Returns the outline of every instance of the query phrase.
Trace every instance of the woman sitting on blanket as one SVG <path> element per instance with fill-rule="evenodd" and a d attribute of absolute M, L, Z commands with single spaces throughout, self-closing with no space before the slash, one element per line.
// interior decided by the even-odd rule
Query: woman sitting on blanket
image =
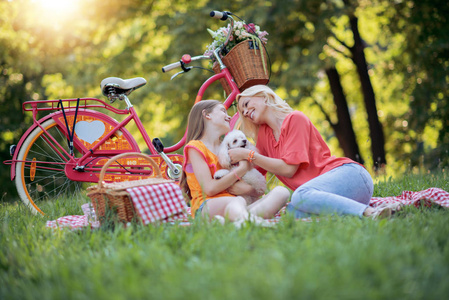
<path fill-rule="evenodd" d="M 325 214 L 352 215 L 376 218 L 391 216 L 391 209 L 387 207 L 371 208 L 369 203 L 373 193 L 373 182 L 371 176 L 364 167 L 348 158 L 331 156 L 330 150 L 315 127 L 304 113 L 294 110 L 268 87 L 263 85 L 258 85 L 247 89 L 237 96 L 238 109 L 240 114 L 241 130 L 248 136 L 253 138 L 259 151 L 253 157 L 253 163 L 262 169 L 263 173 L 267 171 L 272 173 L 289 188 L 294 191 L 291 200 L 287 207 L 287 212 L 293 213 L 296 218 L 304 218 L 319 214 Z M 228 150 L 232 163 L 247 160 L 250 150 L 240 148 Z"/>
<path fill-rule="evenodd" d="M 214 179 L 214 173 L 221 168 L 218 162 L 217 154 L 221 141 L 221 137 L 230 131 L 230 117 L 222 103 L 216 100 L 203 100 L 193 106 L 188 119 L 187 143 L 184 149 L 184 170 L 180 185 L 191 201 L 191 212 L 193 217 L 200 215 L 212 218 L 216 216 L 226 217 L 233 222 L 241 222 L 249 220 L 261 225 L 268 225 L 267 221 L 262 218 L 272 218 L 286 203 L 290 195 L 288 189 L 281 187 L 277 187 L 263 197 L 252 204 L 248 205 L 243 197 L 234 195 L 243 195 L 252 194 L 256 191 L 244 182 L 239 180 L 251 167 L 248 161 L 241 161 L 236 169 L 219 179 Z"/>

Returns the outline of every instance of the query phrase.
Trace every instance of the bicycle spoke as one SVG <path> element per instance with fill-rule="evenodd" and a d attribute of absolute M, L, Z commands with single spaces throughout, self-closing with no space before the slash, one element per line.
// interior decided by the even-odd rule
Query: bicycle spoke
<path fill-rule="evenodd" d="M 39 157 L 48 158 L 54 160 L 55 160 L 55 157 L 50 155 L 50 154 L 45 153 L 41 153 L 34 150 L 30 150 L 29 153 L 34 154 Z M 64 159 L 63 161 L 62 158 L 60 158 L 58 159 L 60 160 L 55 162 L 64 163 Z M 55 156 L 57 157 L 56 153 Z M 30 159 L 29 161 L 31 161 Z"/>
<path fill-rule="evenodd" d="M 33 181 L 30 182 L 30 184 L 39 183 L 45 180 L 50 179 L 55 179 L 52 181 L 55 181 L 59 179 L 64 179 L 66 178 L 65 174 L 61 174 L 60 176 L 50 175 L 52 176 L 38 176 L 37 178 L 39 178 L 37 181 L 36 178 L 36 176 Z M 25 177 L 28 179 L 31 177 L 27 176 Z M 41 186 L 46 186 L 47 184 L 43 185 Z M 50 181 L 49 183 L 51 183 Z"/>
<path fill-rule="evenodd" d="M 36 207 L 42 206 L 45 200 L 55 200 L 59 198 L 72 198 L 82 191 L 81 187 L 82 183 L 70 180 L 65 173 L 65 167 L 68 159 L 64 151 L 61 150 L 60 145 L 66 145 L 67 140 L 65 135 L 53 120 L 47 120 L 42 127 L 46 129 L 46 133 L 37 127 L 30 138 L 24 142 L 23 146 L 26 151 L 18 160 L 22 161 L 21 168 L 18 175 L 22 180 L 16 186 L 24 192 L 23 198 L 31 200 L 29 204 Z"/>
<path fill-rule="evenodd" d="M 51 160 L 59 159 L 59 162 L 63 163 L 64 161 L 59 155 L 55 149 L 54 150 L 53 144 L 51 144 L 42 136 L 38 139 L 42 141 L 46 144 L 48 149 L 53 152 L 53 155 L 50 154 L 37 143 L 34 145 L 39 148 L 42 152 L 42 156 L 48 158 L 53 159 Z M 65 138 L 61 133 L 59 130 L 52 130 L 55 131 L 59 135 L 61 139 Z M 41 154 L 35 150 L 32 151 L 32 152 L 37 154 Z"/>

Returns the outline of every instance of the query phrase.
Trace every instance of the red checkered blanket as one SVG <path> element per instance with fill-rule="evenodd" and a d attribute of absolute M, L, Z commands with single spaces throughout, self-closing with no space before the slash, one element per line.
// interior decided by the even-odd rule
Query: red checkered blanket
<path fill-rule="evenodd" d="M 430 188 L 425 190 L 416 192 L 408 191 L 403 191 L 401 195 L 393 197 L 372 197 L 370 203 L 371 206 L 375 207 L 383 203 L 400 203 L 404 205 L 413 205 L 418 208 L 421 205 L 430 206 L 434 204 L 447 208 L 449 207 L 449 193 L 439 188 Z"/>
<path fill-rule="evenodd" d="M 134 188 L 131 193 L 136 194 L 132 198 L 136 209 L 143 223 L 147 224 L 155 221 L 168 222 L 181 225 L 189 225 L 190 208 L 185 206 L 184 201 L 178 202 L 181 196 L 174 190 L 171 199 L 166 200 L 167 194 L 161 196 L 160 193 L 151 194 L 150 200 L 147 199 L 148 194 L 145 190 L 146 186 L 142 189 Z M 449 193 L 439 188 L 430 188 L 425 190 L 416 192 L 408 191 L 404 191 L 401 195 L 392 197 L 372 197 L 370 205 L 374 207 L 383 203 L 400 203 L 404 205 L 413 205 L 417 207 L 421 205 L 430 206 L 433 204 L 448 208 L 449 206 Z M 67 228 L 71 229 L 92 228 L 98 228 L 100 223 L 96 220 L 94 211 L 90 204 L 85 204 L 82 206 L 84 215 L 74 216 L 65 216 L 53 221 L 48 221 L 46 225 L 49 228 Z M 270 221 L 278 222 L 281 216 L 280 212 Z M 168 201 L 167 205 L 161 206 L 161 201 Z"/>
<path fill-rule="evenodd" d="M 177 220 L 183 220 L 186 218 L 187 206 L 184 200 L 181 190 L 177 184 L 173 183 L 165 183 L 149 186 L 143 186 L 132 188 L 126 190 L 130 195 L 137 214 L 144 225 L 158 221 L 164 222 L 173 222 Z"/>

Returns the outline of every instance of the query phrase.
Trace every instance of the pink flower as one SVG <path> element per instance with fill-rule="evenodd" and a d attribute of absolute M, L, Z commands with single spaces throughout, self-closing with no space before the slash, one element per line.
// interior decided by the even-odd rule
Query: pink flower
<path fill-rule="evenodd" d="M 269 32 L 263 31 L 259 33 L 258 36 L 261 41 L 265 44 L 267 43 L 267 38 L 265 37 L 269 34 L 267 33 Z"/>
<path fill-rule="evenodd" d="M 247 32 L 250 33 L 254 34 L 256 33 L 256 29 L 255 24 L 251 23 L 247 25 L 245 23 L 244 26 Z"/>
<path fill-rule="evenodd" d="M 260 39 L 261 38 L 262 38 L 266 36 L 267 34 L 268 36 L 268 32 L 267 31 L 263 31 L 258 34 Z"/>

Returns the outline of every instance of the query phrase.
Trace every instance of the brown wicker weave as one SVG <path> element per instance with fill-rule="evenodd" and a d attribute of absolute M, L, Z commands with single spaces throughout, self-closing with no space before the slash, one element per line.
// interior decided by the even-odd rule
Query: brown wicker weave
<path fill-rule="evenodd" d="M 241 92 L 247 88 L 259 84 L 267 84 L 269 81 L 269 71 L 267 55 L 263 46 L 262 49 L 255 49 L 251 46 L 253 42 L 252 40 L 246 40 L 239 43 L 234 47 L 231 50 L 227 55 L 222 58 L 223 63 L 226 65 L 234 79 L 238 87 Z M 224 78 L 219 81 L 220 82 L 228 95 L 233 91 Z M 214 73 L 219 73 L 220 69 L 218 63 L 214 63 L 213 67 Z M 261 51 L 264 56 L 264 60 L 262 62 Z M 264 70 L 263 62 L 266 65 Z"/>
<path fill-rule="evenodd" d="M 132 222 L 136 217 L 135 211 L 129 195 L 126 191 L 127 188 L 170 182 L 174 182 L 171 180 L 164 179 L 159 168 L 152 158 L 147 155 L 140 153 L 124 153 L 113 157 L 103 166 L 100 173 L 98 185 L 90 187 L 89 186 L 87 195 L 90 197 L 100 224 L 107 220 L 118 221 L 124 223 Z M 110 165 L 119 159 L 126 157 L 136 157 L 136 156 L 144 158 L 150 162 L 157 177 L 139 180 L 121 182 L 107 183 L 103 182 L 104 176 L 107 169 Z"/>

